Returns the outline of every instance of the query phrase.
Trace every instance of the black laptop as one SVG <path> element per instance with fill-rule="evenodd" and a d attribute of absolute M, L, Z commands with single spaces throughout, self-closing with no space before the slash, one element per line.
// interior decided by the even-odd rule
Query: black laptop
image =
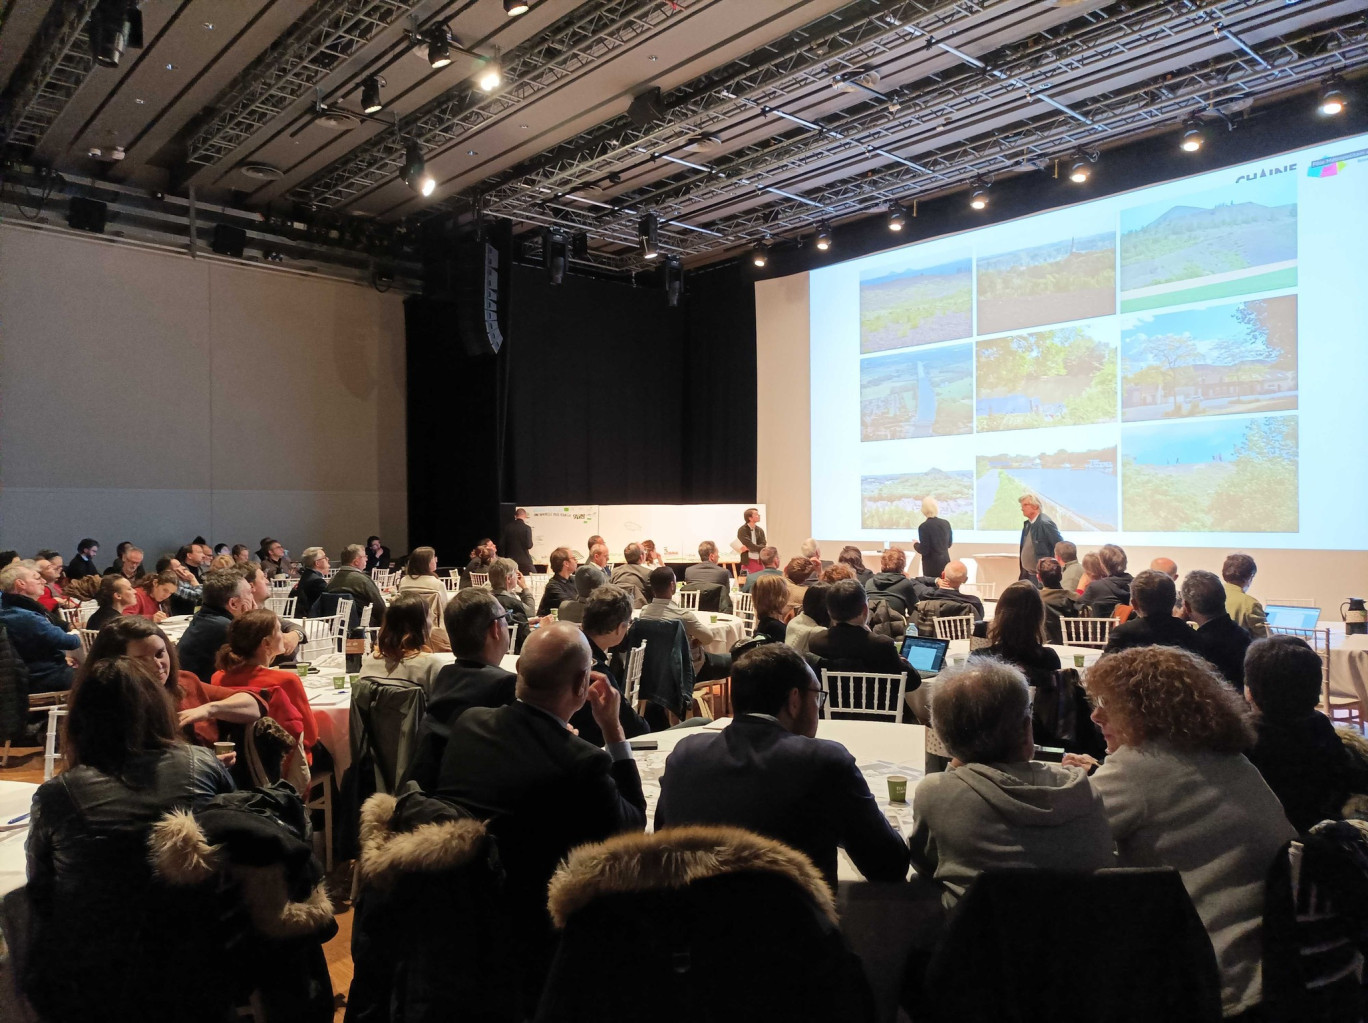
<path fill-rule="evenodd" d="M 939 673 L 944 663 L 950 640 L 924 637 L 910 631 L 904 638 L 901 650 L 902 655 L 924 680 Z"/>

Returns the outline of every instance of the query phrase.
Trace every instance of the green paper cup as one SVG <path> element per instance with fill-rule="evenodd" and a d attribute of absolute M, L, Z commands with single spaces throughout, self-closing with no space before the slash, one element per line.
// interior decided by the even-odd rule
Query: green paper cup
<path fill-rule="evenodd" d="M 1085 665 L 1085 655 L 1081 654 L 1077 654 L 1073 657 L 1075 668 L 1082 669 Z"/>
<path fill-rule="evenodd" d="M 348 683 L 348 679 L 346 675 L 341 675 L 334 677 L 333 682 L 335 690 L 341 690 L 345 689 Z"/>
<path fill-rule="evenodd" d="M 900 804 L 906 804 L 908 778 L 904 776 L 888 776 L 887 780 L 890 802 Z"/>
<path fill-rule="evenodd" d="M 296 663 L 295 670 L 300 678 L 304 678 L 308 673 L 311 666 L 311 662 L 306 662 L 302 661 Z"/>

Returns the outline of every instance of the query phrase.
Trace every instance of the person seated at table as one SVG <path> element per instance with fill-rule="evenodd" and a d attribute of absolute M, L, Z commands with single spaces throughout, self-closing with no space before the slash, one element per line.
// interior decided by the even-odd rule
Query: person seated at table
<path fill-rule="evenodd" d="M 768 576 L 783 576 L 779 566 L 780 555 L 776 547 L 766 546 L 759 551 L 758 558 L 761 568 L 757 571 L 749 573 L 741 587 L 742 592 L 751 593 L 756 582 L 761 578 Z"/>
<path fill-rule="evenodd" d="M 650 569 L 643 563 L 644 551 L 639 544 L 629 543 L 624 550 L 625 563 L 618 566 L 613 570 L 610 579 L 612 584 L 627 592 L 632 600 L 634 608 L 641 609 L 650 599 Z"/>
<path fill-rule="evenodd" d="M 97 576 L 102 575 L 93 560 L 99 551 L 99 542 L 92 538 L 83 538 L 78 545 L 78 550 L 67 569 L 66 574 L 68 579 L 76 580 L 89 576 Z"/>
<path fill-rule="evenodd" d="M 322 547 L 312 546 L 305 549 L 301 555 L 300 563 L 301 567 L 298 581 L 289 594 L 296 598 L 295 613 L 297 617 L 311 617 L 311 612 L 319 597 L 326 590 L 328 579 L 326 574 L 331 568 L 328 556 Z"/>
<path fill-rule="evenodd" d="M 1021 671 L 1032 686 L 1053 685 L 1054 675 L 1062 666 L 1057 652 L 1045 644 L 1045 607 L 1039 590 L 1028 580 L 1018 580 L 1005 587 L 999 597 L 994 617 L 987 625 L 988 647 L 973 654 L 996 657 Z"/>
<path fill-rule="evenodd" d="M 1076 597 L 1080 597 L 1094 581 L 1106 577 L 1107 572 L 1103 565 L 1098 552 L 1086 552 L 1080 560 L 1081 570 L 1074 591 Z"/>
<path fill-rule="evenodd" d="M 1075 595 L 1079 592 L 1079 581 L 1083 572 L 1083 565 L 1078 561 L 1077 548 L 1072 541 L 1062 540 L 1055 544 L 1053 556 L 1061 568 L 1061 579 L 1060 588 L 1065 590 L 1069 593 Z"/>
<path fill-rule="evenodd" d="M 432 629 L 429 604 L 415 592 L 397 594 L 387 609 L 384 623 L 378 631 L 374 647 L 361 661 L 360 675 L 404 679 L 422 686 L 427 694 L 431 695 L 436 676 L 447 662 L 433 652 L 430 643 Z"/>
<path fill-rule="evenodd" d="M 706 648 L 717 639 L 713 630 L 700 613 L 682 607 L 673 601 L 678 586 L 673 568 L 661 567 L 653 570 L 650 577 L 653 599 L 641 610 L 640 618 L 647 620 L 678 620 L 683 623 L 689 644 L 696 683 L 726 678 L 730 671 L 732 660 L 730 653 L 709 653 Z"/>
<path fill-rule="evenodd" d="M 698 547 L 699 563 L 685 569 L 685 581 L 691 583 L 720 585 L 725 590 L 730 590 L 733 581 L 731 573 L 719 564 L 719 552 L 716 542 L 707 540 L 700 543 Z"/>
<path fill-rule="evenodd" d="M 1267 635 L 1266 614 L 1262 604 L 1247 593 L 1257 573 L 1257 566 L 1253 558 L 1243 552 L 1227 555 L 1223 563 L 1221 573 L 1227 598 L 1227 612 L 1235 623 L 1246 630 L 1254 638 L 1261 638 Z"/>
<path fill-rule="evenodd" d="M 79 634 L 56 624 L 36 598 L 43 591 L 43 580 L 31 563 L 20 561 L 0 569 L 0 625 L 4 626 L 15 655 L 27 668 L 29 694 L 70 690 L 73 674 L 66 652 L 78 650 L 81 645 Z M 127 586 L 127 580 L 115 577 Z"/>
<path fill-rule="evenodd" d="M 36 600 L 50 613 L 61 608 L 75 608 L 79 603 L 63 594 L 62 584 L 64 580 L 62 556 L 53 550 L 39 551 L 35 561 L 35 567 L 43 581 L 43 591 Z"/>
<path fill-rule="evenodd" d="M 560 607 L 563 602 L 576 599 L 577 594 L 572 577 L 578 565 L 574 555 L 567 547 L 558 547 L 549 554 L 550 579 L 548 579 L 536 612 L 539 617 L 549 615 Z"/>
<path fill-rule="evenodd" d="M 382 544 L 378 536 L 373 535 L 368 537 L 365 545 L 366 551 L 366 563 L 364 569 L 367 573 L 374 569 L 388 570 L 391 566 L 391 558 L 390 549 Z"/>
<path fill-rule="evenodd" d="M 1256 712 L 1257 741 L 1246 754 L 1280 802 L 1292 827 L 1303 833 L 1322 820 L 1342 819 L 1344 804 L 1351 794 L 1368 794 L 1368 764 L 1351 753 L 1331 723 L 1317 708 L 1322 693 L 1323 667 L 1320 657 L 1301 637 L 1276 635 L 1250 643 L 1244 667 L 1245 697 Z"/>
<path fill-rule="evenodd" d="M 203 588 L 203 604 L 188 624 L 178 643 L 180 666 L 196 675 L 202 682 L 210 683 L 215 670 L 215 659 L 220 647 L 225 643 L 230 622 L 255 607 L 250 585 L 238 570 L 208 573 Z"/>
<path fill-rule="evenodd" d="M 120 544 L 116 560 L 104 574 L 120 575 L 132 582 L 136 582 L 145 572 L 143 565 L 145 558 L 145 551 L 129 542 L 125 541 Z"/>
<path fill-rule="evenodd" d="M 1124 603 L 1129 599 L 1132 576 L 1126 572 L 1127 562 L 1126 552 L 1115 544 L 1106 544 L 1097 552 L 1100 563 L 1107 574 L 1100 578 L 1094 578 L 1083 592 L 1079 601 L 1080 608 L 1086 607 L 1093 617 L 1110 617 L 1117 604 Z"/>
<path fill-rule="evenodd" d="M 962 561 L 952 560 L 946 566 L 941 576 L 934 581 L 934 588 L 924 593 L 920 600 L 935 601 L 966 606 L 970 608 L 976 621 L 982 621 L 986 615 L 982 601 L 977 595 L 962 593 L 961 588 L 968 580 L 968 568 Z"/>
<path fill-rule="evenodd" d="M 977 655 L 962 666 L 947 668 L 936 678 L 929 702 L 934 731 L 952 757 L 947 771 L 926 775 L 913 794 L 914 831 L 910 839 L 911 862 L 918 872 L 944 885 L 943 905 L 952 909 L 978 874 L 989 869 L 1026 868 L 1088 872 L 1116 865 L 1112 836 L 1101 798 L 1090 784 L 1086 768 L 1036 762 L 1030 694 L 1026 678 L 1017 667 L 993 656 Z M 1018 581 L 1003 591 L 1004 597 L 1018 586 L 1034 590 L 1031 581 Z"/>
<path fill-rule="evenodd" d="M 181 741 L 172 702 L 154 667 L 144 659 L 121 656 L 91 662 L 71 694 L 62 751 L 66 769 L 34 793 L 27 844 L 27 886 L 31 915 L 23 988 L 41 1017 L 50 1021 L 217 1018 L 193 1000 L 199 964 L 181 963 L 173 956 L 185 933 L 150 915 L 173 900 L 155 898 L 146 842 L 154 825 L 169 811 L 194 811 L 235 785 L 212 751 Z M 168 1005 L 168 989 L 179 992 Z"/>
<path fill-rule="evenodd" d="M 774 642 L 784 643 L 790 601 L 789 597 L 790 585 L 784 576 L 763 576 L 757 580 L 752 592 L 756 621 L 754 634 L 766 636 Z"/>
<path fill-rule="evenodd" d="M 609 552 L 607 546 L 601 539 L 595 540 L 591 537 L 591 542 L 588 546 L 588 552 L 586 564 L 592 565 L 602 572 L 606 581 L 611 574 L 612 569 L 609 563 Z"/>
<path fill-rule="evenodd" d="M 812 561 L 804 557 L 794 557 L 785 565 L 783 576 L 787 584 L 787 606 L 781 618 L 791 617 L 790 610 L 794 613 L 802 607 L 802 599 L 809 581 L 821 581 L 812 574 Z"/>
<path fill-rule="evenodd" d="M 236 563 L 230 554 L 225 553 L 212 558 L 208 566 L 207 571 L 212 571 L 232 568 Z"/>
<path fill-rule="evenodd" d="M 257 558 L 261 569 L 269 579 L 273 578 L 278 575 L 297 576 L 297 570 L 288 558 L 282 544 L 273 538 L 265 537 L 261 541 L 257 554 Z"/>
<path fill-rule="evenodd" d="M 890 547 L 881 552 L 880 571 L 872 575 L 863 585 L 870 596 L 892 597 L 897 600 L 889 602 L 894 609 L 905 615 L 911 612 L 920 596 L 917 586 L 905 575 L 906 555 L 900 548 Z"/>
<path fill-rule="evenodd" d="M 1174 617 L 1172 612 L 1176 596 L 1173 581 L 1164 573 L 1147 569 L 1135 576 L 1131 583 L 1129 600 L 1134 612 L 1128 620 L 1112 629 L 1103 653 L 1104 657 L 1131 648 L 1155 646 L 1172 646 L 1200 653 L 1196 631 L 1183 619 Z"/>
<path fill-rule="evenodd" d="M 508 611 L 510 628 L 515 631 L 514 652 L 520 651 L 529 634 L 534 616 L 534 606 L 532 594 L 523 581 L 522 575 L 515 562 L 509 558 L 496 558 L 490 565 L 490 588 L 496 599 Z M 549 615 L 542 619 L 537 619 L 538 624 L 548 624 L 553 620 Z"/>
<path fill-rule="evenodd" d="M 267 601 L 272 595 L 271 584 L 259 567 L 250 564 L 235 566 L 234 571 L 242 576 L 248 583 L 255 608 L 268 607 Z M 281 623 L 282 635 L 281 652 L 272 666 L 278 667 L 287 666 L 292 667 L 297 649 L 305 641 L 302 629 L 297 625 L 282 618 Z"/>
<path fill-rule="evenodd" d="M 657 551 L 653 540 L 648 539 L 641 541 L 642 555 L 642 563 L 645 567 L 650 568 L 659 567 L 664 565 L 663 557 Z"/>
<path fill-rule="evenodd" d="M 823 584 L 830 585 L 845 579 L 858 579 L 856 572 L 850 566 L 838 562 L 828 566 L 822 570 L 818 581 Z"/>
<path fill-rule="evenodd" d="M 110 622 L 118 619 L 126 609 L 137 607 L 137 597 L 134 586 L 121 575 L 114 574 L 101 576 L 99 587 L 94 597 L 98 608 L 85 620 L 84 629 L 98 631 Z"/>
<path fill-rule="evenodd" d="M 1221 579 L 1214 573 L 1202 570 L 1193 570 L 1183 579 L 1181 618 L 1196 625 L 1197 651 L 1221 673 L 1223 677 L 1240 691 L 1244 691 L 1244 662 L 1251 640 L 1249 634 L 1232 620 L 1226 610 L 1226 593 Z"/>
<path fill-rule="evenodd" d="M 239 564 L 244 564 L 250 561 L 251 557 L 249 549 L 246 545 L 238 543 L 232 546 L 230 550 L 230 554 L 235 562 Z"/>
<path fill-rule="evenodd" d="M 906 878 L 909 856 L 907 844 L 885 818 L 853 756 L 838 742 L 816 738 L 824 692 L 811 668 L 796 651 L 783 644 L 768 644 L 753 649 L 739 657 L 732 668 L 732 697 L 736 718 L 725 730 L 691 735 L 679 742 L 667 758 L 654 819 L 654 830 L 687 825 L 729 825 L 745 828 L 787 844 L 809 856 L 833 889 L 837 888 L 837 849 L 843 847 L 866 880 L 900 882 Z"/>
<path fill-rule="evenodd" d="M 414 743 L 414 757 L 404 776 L 429 793 L 435 785 L 445 746 L 456 720 L 472 707 L 497 707 L 506 705 L 514 700 L 516 676 L 500 666 L 509 646 L 509 613 L 491 591 L 483 588 L 469 587 L 454 594 L 444 610 L 444 624 L 456 659 L 439 670 L 432 684 L 430 697 Z"/>
<path fill-rule="evenodd" d="M 128 615 L 139 615 L 155 622 L 162 622 L 168 616 L 162 608 L 163 602 L 169 599 L 176 591 L 179 584 L 179 579 L 174 571 L 167 570 L 143 576 L 134 587 L 134 603 L 122 609 L 122 613 Z"/>
<path fill-rule="evenodd" d="M 624 734 L 629 738 L 650 732 L 652 727 L 625 698 L 625 681 L 612 670 L 609 654 L 623 643 L 632 621 L 631 598 L 621 588 L 608 584 L 594 590 L 587 602 L 581 628 L 590 646 L 593 671 L 602 675 L 624 698 L 619 702 L 618 719 Z M 569 721 L 583 739 L 595 745 L 604 746 L 604 735 L 590 707 L 582 707 Z"/>
<path fill-rule="evenodd" d="M 830 587 L 827 583 L 819 583 L 807 588 L 803 600 L 801 612 L 786 624 L 784 643 L 801 654 L 808 654 L 812 637 L 826 631 L 830 624 L 826 603 Z"/>
<path fill-rule="evenodd" d="M 472 573 L 488 574 L 490 565 L 497 556 L 497 547 L 493 540 L 487 537 L 481 540 L 471 552 L 469 561 L 466 567 L 467 574 Z"/>
<path fill-rule="evenodd" d="M 871 632 L 868 626 L 869 606 L 866 591 L 854 580 L 844 580 L 831 586 L 827 596 L 827 610 L 832 625 L 823 633 L 813 635 L 809 642 L 809 652 L 827 662 L 834 670 L 907 675 L 907 691 L 915 690 L 921 683 L 920 676 L 898 652 L 898 647 L 891 638 Z"/>
<path fill-rule="evenodd" d="M 1118 849 L 1118 866 L 1169 866 L 1177 869 L 1212 942 L 1222 979 L 1222 1010 L 1227 1017 L 1252 1009 L 1261 1002 L 1262 925 L 1268 872 L 1285 843 L 1297 836 L 1277 798 L 1243 753 L 1257 741 L 1251 707 L 1196 653 L 1166 646 L 1123 651 L 1099 660 L 1083 678 L 1094 705 L 1093 720 L 1104 732 L 1108 756 L 1091 781 L 1102 798 Z M 1088 764 L 1089 758 L 1065 755 L 1066 762 Z"/>
<path fill-rule="evenodd" d="M 428 599 L 434 603 L 437 614 L 440 615 L 451 595 L 446 586 L 437 575 L 438 558 L 435 549 L 429 546 L 422 546 L 414 549 L 410 554 L 396 587 L 399 593 L 425 592 L 433 595 Z"/>
<path fill-rule="evenodd" d="M 871 577 L 875 574 L 865 566 L 862 553 L 858 547 L 852 545 L 848 545 L 843 547 L 837 558 L 837 563 L 846 565 L 852 569 L 861 585 L 866 585 Z"/>
<path fill-rule="evenodd" d="M 1078 609 L 1073 598 L 1077 595 L 1064 585 L 1062 566 L 1056 558 L 1042 558 L 1037 564 L 1037 574 L 1041 587 L 1039 594 L 1044 607 L 1047 641 L 1054 644 L 1063 644 L 1061 618 L 1078 616 Z"/>
<path fill-rule="evenodd" d="M 228 627 L 225 642 L 216 654 L 216 669 L 210 684 L 225 689 L 259 693 L 267 699 L 269 713 L 302 747 L 306 755 L 310 755 L 319 738 L 317 724 L 301 678 L 296 672 L 270 667 L 271 661 L 280 655 L 283 646 L 280 620 L 273 611 L 262 608 L 247 611 L 234 618 Z"/>
<path fill-rule="evenodd" d="M 339 560 L 339 567 L 327 584 L 324 592 L 345 594 L 354 601 L 355 610 L 359 611 L 369 604 L 373 607 L 370 624 L 374 626 L 382 624 L 386 605 L 378 586 L 364 569 L 366 550 L 360 545 L 350 544 L 341 550 Z"/>
<path fill-rule="evenodd" d="M 572 578 L 576 593 L 575 599 L 562 602 L 557 610 L 556 619 L 576 624 L 582 621 L 585 604 L 593 590 L 607 583 L 607 578 L 597 566 L 587 563 L 576 568 Z"/>

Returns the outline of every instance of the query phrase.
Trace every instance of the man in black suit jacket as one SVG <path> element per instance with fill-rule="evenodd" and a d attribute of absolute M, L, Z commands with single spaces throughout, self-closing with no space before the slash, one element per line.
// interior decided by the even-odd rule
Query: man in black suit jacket
<path fill-rule="evenodd" d="M 1022 494 L 1018 499 L 1024 519 L 1019 545 L 1021 570 L 1019 578 L 1037 582 L 1036 569 L 1040 559 L 1053 556 L 1056 544 L 1062 541 L 1062 537 L 1055 523 L 1042 512 L 1040 498 L 1033 493 Z"/>
<path fill-rule="evenodd" d="M 1182 586 L 1182 618 L 1197 624 L 1196 635 L 1200 654 L 1219 671 L 1223 677 L 1240 691 L 1244 691 L 1244 659 L 1252 640 L 1248 632 L 1233 621 L 1226 609 L 1226 590 L 1220 577 L 1209 571 L 1193 570 L 1185 577 Z"/>
<path fill-rule="evenodd" d="M 209 684 L 214 673 L 216 655 L 225 642 L 229 626 L 233 620 L 256 606 L 250 586 L 242 574 L 232 569 L 219 569 L 207 574 L 203 587 L 203 604 L 187 626 L 177 646 L 177 650 L 181 669 L 193 673 L 205 684 Z"/>
<path fill-rule="evenodd" d="M 699 564 L 689 566 L 685 571 L 685 581 L 693 583 L 708 583 L 719 584 L 726 590 L 730 590 L 733 575 L 718 563 L 719 552 L 716 543 L 712 541 L 704 541 L 698 546 Z"/>
<path fill-rule="evenodd" d="M 814 634 L 809 646 L 810 652 L 841 670 L 908 675 L 909 691 L 920 685 L 920 677 L 900 654 L 894 641 L 888 637 L 874 633 L 868 627 L 869 609 L 866 592 L 855 579 L 843 579 L 832 585 L 827 595 L 827 607 L 832 626 L 824 633 Z"/>
<path fill-rule="evenodd" d="M 515 561 L 520 571 L 527 575 L 533 571 L 531 552 L 533 541 L 532 531 L 526 521 L 527 513 L 524 508 L 516 508 L 514 520 L 505 527 L 498 546 L 505 556 Z"/>
<path fill-rule="evenodd" d="M 1196 632 L 1184 620 L 1174 617 L 1175 588 L 1173 582 L 1166 574 L 1153 570 L 1146 570 L 1136 575 L 1130 586 L 1130 598 L 1134 614 L 1129 620 L 1113 629 L 1103 653 L 1105 655 L 1131 648 L 1147 646 L 1173 646 L 1201 654 Z"/>
<path fill-rule="evenodd" d="M 740 657 L 732 669 L 732 696 L 737 717 L 722 731 L 682 739 L 667 760 L 655 817 L 655 829 L 688 824 L 735 825 L 769 836 L 809 855 L 834 889 L 837 884 L 837 846 L 843 847 L 864 876 L 869 880 L 902 881 L 907 875 L 909 847 L 886 820 L 850 753 L 838 743 L 815 738 L 822 690 L 817 679 L 800 654 L 783 644 L 765 644 Z"/>
<path fill-rule="evenodd" d="M 433 793 L 485 819 L 499 843 L 499 856 L 506 873 L 505 890 L 525 1004 L 534 1006 L 555 944 L 546 902 L 547 885 L 558 863 L 573 847 L 603 840 L 619 832 L 644 830 L 645 801 L 638 771 L 618 720 L 620 693 L 601 676 L 591 674 L 590 648 L 582 633 L 572 625 L 556 624 L 534 631 L 520 657 L 515 703 L 500 708 L 472 708 L 452 726 Z M 575 736 L 568 722 L 587 700 L 608 744 L 605 752 Z"/>
<path fill-rule="evenodd" d="M 650 725 L 625 698 L 624 679 L 617 678 L 610 665 L 610 653 L 621 644 L 631 624 L 633 611 L 631 598 L 620 588 L 606 584 L 596 588 L 585 601 L 581 621 L 581 630 L 589 643 L 593 662 L 592 671 L 600 674 L 624 696 L 620 703 L 619 722 L 626 737 L 630 738 L 652 731 Z M 598 726 L 590 705 L 586 704 L 571 717 L 570 723 L 582 739 L 597 746 L 604 746 L 605 738 Z"/>
<path fill-rule="evenodd" d="M 573 553 L 568 548 L 559 547 L 552 551 L 549 557 L 551 576 L 548 580 L 537 609 L 537 616 L 544 616 L 558 610 L 562 603 L 576 600 L 578 596 L 577 590 L 572 577 L 578 566 Z"/>

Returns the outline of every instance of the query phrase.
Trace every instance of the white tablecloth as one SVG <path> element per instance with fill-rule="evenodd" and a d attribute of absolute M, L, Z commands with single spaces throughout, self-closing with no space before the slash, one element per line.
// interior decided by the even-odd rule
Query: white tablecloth
<path fill-rule="evenodd" d="M 5 822 L 29 812 L 34 794 L 38 786 L 32 783 L 9 781 L 0 782 L 0 897 L 23 885 L 26 880 L 25 842 L 28 834 L 27 820 L 16 826 L 10 826 Z"/>
<path fill-rule="evenodd" d="M 1368 709 L 1368 635 L 1345 636 L 1341 625 L 1339 629 L 1331 629 L 1330 670 L 1330 687 L 1332 695 L 1356 698 Z M 1337 631 L 1339 635 L 1339 643 L 1334 643 Z"/>

